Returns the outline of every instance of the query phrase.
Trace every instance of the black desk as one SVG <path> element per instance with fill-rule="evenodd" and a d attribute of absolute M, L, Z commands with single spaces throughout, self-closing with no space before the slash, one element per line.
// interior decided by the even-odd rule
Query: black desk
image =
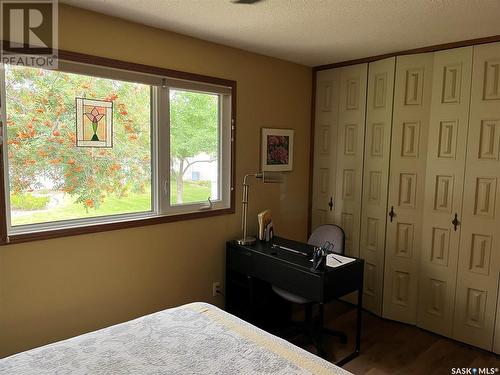
<path fill-rule="evenodd" d="M 360 259 L 334 268 L 329 267 L 323 272 L 316 272 L 311 270 L 312 264 L 311 260 L 313 247 L 303 243 L 275 237 L 273 243 L 305 252 L 308 256 L 297 254 L 281 249 L 273 248 L 270 243 L 259 241 L 255 244 L 246 246 L 238 245 L 234 240 L 226 243 L 226 308 L 229 312 L 251 321 L 253 315 L 254 297 L 254 281 L 259 280 L 284 289 L 318 303 L 326 303 L 353 292 L 358 291 L 357 312 L 357 322 L 355 346 L 355 351 L 336 363 L 341 366 L 359 354 L 360 347 L 362 296 L 364 261 Z"/>

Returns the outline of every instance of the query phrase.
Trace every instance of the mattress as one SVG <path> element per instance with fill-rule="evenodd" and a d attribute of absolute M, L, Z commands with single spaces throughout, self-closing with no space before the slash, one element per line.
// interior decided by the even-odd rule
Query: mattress
<path fill-rule="evenodd" d="M 218 374 L 222 375 L 245 374 L 348 374 L 350 373 L 328 362 L 254 326 L 210 304 L 197 302 L 169 309 L 113 326 L 17 354 L 0 360 L 0 374 L 173 374 Z"/>

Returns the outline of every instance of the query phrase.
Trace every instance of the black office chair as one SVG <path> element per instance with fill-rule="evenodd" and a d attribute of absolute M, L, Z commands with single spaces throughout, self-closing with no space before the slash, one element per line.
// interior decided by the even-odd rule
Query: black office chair
<path fill-rule="evenodd" d="M 273 291 L 285 300 L 305 306 L 305 321 L 301 324 L 305 327 L 305 332 L 311 339 L 318 352 L 322 357 L 326 357 L 326 353 L 322 346 L 322 335 L 327 334 L 333 336 L 339 337 L 342 343 L 347 343 L 347 338 L 346 333 L 329 329 L 324 327 L 324 303 L 319 303 L 319 317 L 318 315 L 319 330 L 313 319 L 313 307 L 315 303 L 301 296 L 275 286 L 272 286 Z M 343 229 L 337 225 L 328 224 L 322 225 L 315 229 L 308 240 L 308 244 L 315 246 L 320 247 L 327 241 L 334 245 L 333 252 L 344 256 L 345 242 L 345 235 Z"/>

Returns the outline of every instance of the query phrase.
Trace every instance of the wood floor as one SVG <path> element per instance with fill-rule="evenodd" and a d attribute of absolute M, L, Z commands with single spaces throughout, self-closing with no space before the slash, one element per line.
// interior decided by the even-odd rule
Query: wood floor
<path fill-rule="evenodd" d="M 343 368 L 355 374 L 379 375 L 386 374 L 451 374 L 451 369 L 468 367 L 479 368 L 485 367 L 492 368 L 500 368 L 500 356 L 429 332 L 412 326 L 380 318 L 368 313 L 363 313 L 362 328 L 361 353 L 358 357 L 346 364 Z M 350 341 L 343 346 L 336 338 L 326 338 L 327 346 L 333 363 L 352 351 L 355 322 L 355 310 L 350 306 L 341 302 L 335 302 L 333 306 L 328 306 L 325 310 L 326 326 L 344 331 L 348 334 Z M 314 348 L 306 348 L 313 352 Z"/>

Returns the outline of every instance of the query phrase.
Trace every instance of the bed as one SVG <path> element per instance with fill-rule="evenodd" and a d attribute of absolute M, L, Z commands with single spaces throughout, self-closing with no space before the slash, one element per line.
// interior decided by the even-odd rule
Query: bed
<path fill-rule="evenodd" d="M 0 374 L 162 374 L 218 374 L 222 375 L 245 374 L 348 374 L 350 373 L 330 363 L 209 304 L 197 302 L 162 311 L 120 324 L 17 354 L 0 360 Z"/>

